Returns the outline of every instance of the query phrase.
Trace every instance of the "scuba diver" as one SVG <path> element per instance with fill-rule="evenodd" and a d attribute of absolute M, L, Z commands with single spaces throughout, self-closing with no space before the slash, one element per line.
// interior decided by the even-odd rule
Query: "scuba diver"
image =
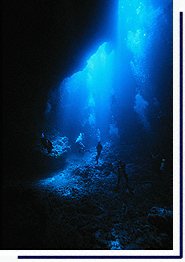
<path fill-rule="evenodd" d="M 101 142 L 98 142 L 97 146 L 96 147 L 97 152 L 96 159 L 98 165 L 98 162 L 101 152 L 103 148 L 103 145 L 102 147 Z"/>
<path fill-rule="evenodd" d="M 47 149 L 49 155 L 50 152 L 51 154 L 51 152 L 53 148 L 52 142 L 48 139 L 46 138 L 44 133 L 42 133 L 40 140 L 41 144 L 43 147 L 43 148 Z"/>
<path fill-rule="evenodd" d="M 163 154 L 159 153 L 151 153 L 152 165 L 153 169 L 156 173 L 157 174 L 164 174 L 166 170 L 166 159 Z"/>
<path fill-rule="evenodd" d="M 116 189 L 119 190 L 120 187 L 123 180 L 124 179 L 126 187 L 126 191 L 129 193 L 133 194 L 133 193 L 129 186 L 128 181 L 128 174 L 126 172 L 126 165 L 123 161 L 119 160 L 118 162 L 117 173 L 118 177 Z"/>
<path fill-rule="evenodd" d="M 128 183 L 128 175 L 126 173 L 126 169 L 125 171 L 126 165 L 126 164 L 120 160 L 119 159 L 117 171 L 118 176 L 117 187 L 118 189 L 120 186 L 120 185 L 122 178 L 124 178 L 127 185 Z"/>
<path fill-rule="evenodd" d="M 85 151 L 85 145 L 82 143 L 84 139 L 84 133 L 80 133 L 80 134 L 77 138 L 75 142 L 75 144 L 76 144 L 78 148 L 78 152 L 80 153 L 84 153 Z"/>
<path fill-rule="evenodd" d="M 160 166 L 160 173 L 163 174 L 165 173 L 166 163 L 165 164 L 166 160 L 164 157 L 161 161 Z"/>

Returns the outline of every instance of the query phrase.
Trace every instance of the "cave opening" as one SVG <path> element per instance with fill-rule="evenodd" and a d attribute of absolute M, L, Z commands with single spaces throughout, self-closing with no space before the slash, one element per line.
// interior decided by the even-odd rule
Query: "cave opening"
<path fill-rule="evenodd" d="M 32 155 L 29 159 L 31 168 L 31 175 L 27 176 L 22 172 L 20 182 L 14 182 L 14 189 L 19 209 L 14 224 L 18 226 L 12 230 L 14 237 L 10 240 L 12 234 L 8 228 L 12 221 L 5 215 L 4 240 L 4 246 L 19 249 L 89 249 L 107 249 L 111 250 L 128 249 L 173 249 L 172 224 L 173 192 L 172 153 L 173 149 L 172 130 L 172 88 L 172 1 L 140 0 L 118 0 L 113 2 L 113 9 L 105 10 L 110 21 L 103 24 L 103 30 L 111 32 L 108 38 L 100 36 L 102 31 L 93 38 L 84 49 L 80 50 L 77 61 L 62 74 L 62 79 L 49 88 L 40 91 L 44 96 L 35 130 L 36 138 L 32 144 Z M 70 39 L 75 38 L 75 17 L 67 34 L 74 34 Z M 67 7 L 73 6 L 73 14 L 79 10 L 74 1 L 66 1 Z M 66 44 L 65 49 L 67 53 L 66 60 L 70 62 L 70 53 Z M 27 237 L 19 233 L 22 226 L 27 233 Z M 9 210 L 13 215 L 15 209 L 10 205 Z M 87 1 L 78 1 L 83 5 Z M 98 142 L 103 148 L 98 149 Z M 10 186 L 9 180 L 5 188 Z"/>

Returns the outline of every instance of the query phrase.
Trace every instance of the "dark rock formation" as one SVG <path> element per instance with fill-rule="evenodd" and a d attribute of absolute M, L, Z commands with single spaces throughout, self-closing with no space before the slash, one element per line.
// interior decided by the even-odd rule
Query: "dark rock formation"
<path fill-rule="evenodd" d="M 171 231 L 171 229 L 173 225 L 173 214 L 172 210 L 171 210 L 164 208 L 158 207 L 154 207 L 150 209 L 148 215 L 148 222 L 152 225 L 159 229 L 162 232 L 167 232 Z"/>

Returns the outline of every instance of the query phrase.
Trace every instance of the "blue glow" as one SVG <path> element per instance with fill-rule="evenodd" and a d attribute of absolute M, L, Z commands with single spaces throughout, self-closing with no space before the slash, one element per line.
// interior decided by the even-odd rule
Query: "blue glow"
<path fill-rule="evenodd" d="M 152 1 L 148 0 L 119 0 L 118 19 L 118 44 L 122 47 L 125 43 L 129 50 L 136 56 L 142 56 L 146 55 L 147 49 L 150 45 L 153 36 L 157 27 L 157 21 L 158 17 L 162 14 L 162 9 L 163 8 L 159 7 L 155 9 L 152 4 Z"/>
<path fill-rule="evenodd" d="M 49 100 L 46 112 L 48 115 L 55 106 L 56 127 L 60 130 L 62 134 L 68 137 L 71 142 L 75 142 L 80 132 L 85 134 L 85 142 L 90 146 L 94 145 L 99 140 L 107 141 L 110 139 L 119 139 L 119 134 L 123 132 L 124 126 L 118 126 L 119 118 L 125 120 L 125 124 L 129 119 L 129 115 L 125 114 L 125 108 L 132 107 L 132 111 L 136 113 L 139 120 L 147 130 L 150 124 L 147 118 L 147 112 L 150 105 L 145 96 L 145 90 L 151 85 L 150 80 L 150 67 L 154 42 L 159 40 L 160 36 L 159 28 L 157 23 L 163 14 L 163 5 L 158 6 L 154 6 L 154 0 L 118 0 L 117 19 L 117 27 L 114 23 L 110 30 L 116 32 L 116 40 L 102 43 L 97 49 L 95 53 L 88 58 L 85 67 L 63 80 L 57 94 L 57 103 Z M 53 103 L 58 105 L 53 106 Z"/>
<path fill-rule="evenodd" d="M 138 116 L 145 129 L 149 130 L 150 123 L 147 117 L 147 111 L 150 105 L 148 101 L 143 97 L 143 93 L 145 93 L 146 88 L 151 87 L 150 72 L 151 60 L 154 50 L 153 44 L 154 46 L 155 41 L 159 41 L 159 33 L 158 20 L 163 13 L 162 5 L 157 7 L 153 5 L 154 1 L 150 0 L 119 0 L 118 11 L 117 41 L 117 48 L 116 52 L 117 56 L 118 76 L 118 84 L 125 83 L 123 86 L 124 91 L 120 93 L 122 97 L 125 93 L 129 94 L 128 86 L 130 86 L 130 75 L 125 82 L 124 75 L 127 77 L 127 68 L 123 65 L 123 61 L 125 61 L 126 65 L 130 68 L 133 76 L 136 82 L 135 89 L 136 90 L 134 105 L 134 109 Z"/>
<path fill-rule="evenodd" d="M 109 243 L 110 247 L 110 250 L 122 250 L 122 247 L 119 240 L 117 239 L 113 241 L 110 241 L 110 245 Z"/>
<path fill-rule="evenodd" d="M 147 207 L 155 202 L 152 197 L 144 208 L 145 216 L 138 211 L 141 205 L 139 199 L 143 200 L 142 189 L 147 196 L 154 191 L 148 191 L 148 185 L 145 185 L 145 180 L 153 174 L 153 166 L 155 166 L 155 177 L 157 177 L 157 163 L 163 152 L 158 151 L 158 143 L 162 140 L 157 133 L 167 118 L 162 115 L 161 98 L 156 93 L 152 93 L 155 85 L 155 77 L 159 81 L 163 80 L 159 71 L 162 67 L 155 69 L 155 65 L 152 65 L 152 56 L 161 54 L 161 50 L 157 50 L 155 43 L 160 42 L 157 47 L 161 48 L 161 29 L 158 23 L 164 20 L 163 14 L 164 8 L 163 4 L 155 6 L 155 0 L 117 0 L 116 9 L 112 11 L 117 14 L 117 25 L 110 25 L 110 31 L 114 31 L 114 38 L 106 42 L 98 40 L 99 45 L 93 54 L 89 56 L 83 68 L 79 66 L 74 73 L 63 79 L 59 86 L 52 93 L 46 106 L 45 114 L 49 120 L 50 135 L 48 130 L 47 138 L 51 140 L 53 147 L 51 154 L 45 147 L 44 165 L 48 159 L 48 166 L 56 168 L 62 168 L 56 172 L 49 173 L 50 177 L 38 180 L 34 185 L 41 192 L 40 197 L 45 198 L 49 205 L 55 204 L 52 213 L 57 213 L 58 221 L 57 226 L 65 237 L 69 233 L 68 242 L 77 243 L 75 239 L 82 239 L 82 243 L 91 242 L 92 236 L 92 245 L 97 242 L 96 249 L 107 247 L 111 250 L 131 249 L 150 247 L 145 241 L 145 232 L 143 232 L 147 216 Z M 103 148 L 98 163 L 98 152 L 97 142 L 101 142 Z M 163 85 L 171 85 L 165 81 L 158 85 L 157 92 Z M 57 240 L 54 235 L 55 231 L 51 228 L 52 236 Z M 59 226 L 67 225 L 66 231 Z M 119 176 L 124 176 L 124 181 L 120 181 Z M 136 199 L 136 209 L 132 211 L 135 201 Z M 122 168 L 119 159 L 125 163 Z M 149 190 L 153 182 L 149 181 Z M 77 221 L 77 226 L 70 228 Z M 141 238 L 141 245 L 136 242 Z M 88 222 L 86 227 L 83 221 Z M 80 66 L 84 58 L 79 62 Z M 83 235 L 87 229 L 83 241 Z M 163 62 L 162 66 L 168 64 Z M 51 218 L 57 216 L 52 214 Z M 79 234 L 75 233 L 79 230 Z"/>
<path fill-rule="evenodd" d="M 112 186 L 112 182 L 116 185 L 116 175 L 112 173 L 106 175 L 102 174 L 100 170 L 96 169 L 93 164 L 96 153 L 94 148 L 94 153 L 88 153 L 84 155 L 79 157 L 75 155 L 73 155 L 68 158 L 69 162 L 67 167 L 63 170 L 51 173 L 50 177 L 42 179 L 38 181 L 33 185 L 40 190 L 46 191 L 49 193 L 55 193 L 60 197 L 64 199 L 80 199 L 86 197 L 95 193 L 100 193 L 105 184 L 107 185 L 108 192 L 104 192 L 105 194 L 108 193 L 115 194 L 111 190 Z M 87 171 L 85 166 L 89 166 L 88 173 L 88 178 L 82 174 Z M 102 180 L 102 175 L 104 176 Z"/>
<path fill-rule="evenodd" d="M 145 101 L 143 97 L 139 94 L 138 93 L 135 97 L 135 104 L 134 108 L 135 110 L 138 114 L 141 121 L 146 129 L 149 129 L 149 125 L 150 126 L 147 118 L 146 113 L 148 106 L 149 105 L 147 101 Z"/>
<path fill-rule="evenodd" d="M 63 112 L 63 118 L 69 121 L 70 117 L 69 114 L 71 114 L 73 109 L 75 113 L 76 117 L 72 119 L 72 125 L 78 126 L 77 122 L 79 118 L 81 122 L 81 128 L 84 130 L 94 130 L 94 138 L 95 138 L 97 130 L 105 135 L 107 131 L 106 130 L 109 126 L 111 114 L 110 109 L 110 102 L 112 91 L 113 86 L 114 58 L 114 51 L 110 49 L 110 44 L 105 42 L 97 49 L 96 53 L 91 56 L 88 60 L 86 66 L 83 70 L 76 73 L 62 82 L 60 87 L 61 93 L 61 109 Z M 66 107 L 63 107 L 63 101 L 65 101 Z"/>

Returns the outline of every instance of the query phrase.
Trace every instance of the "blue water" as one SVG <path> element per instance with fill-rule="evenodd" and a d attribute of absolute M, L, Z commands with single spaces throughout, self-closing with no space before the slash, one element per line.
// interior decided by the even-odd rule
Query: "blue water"
<path fill-rule="evenodd" d="M 84 67 L 76 70 L 76 72 L 62 80 L 60 86 L 54 90 L 49 99 L 47 104 L 45 113 L 52 121 L 49 125 L 58 130 L 60 134 L 69 138 L 70 143 L 74 143 L 79 135 L 83 132 L 86 145 L 93 146 L 100 140 L 104 142 L 111 140 L 118 141 L 124 132 L 130 132 L 130 123 L 139 123 L 141 128 L 147 132 L 151 132 L 152 128 L 149 117 L 149 113 L 154 106 L 154 102 L 158 104 L 158 108 L 161 106 L 159 100 L 155 95 L 157 81 L 154 80 L 155 75 L 152 71 L 154 67 L 154 56 L 161 56 L 159 48 L 161 41 L 161 33 L 167 30 L 168 18 L 166 11 L 172 0 L 157 1 L 153 0 L 119 0 L 115 2 L 115 10 L 111 10 L 117 15 L 117 24 L 113 23 L 109 23 L 110 30 L 115 37 L 106 42 L 102 42 L 93 55 L 89 56 Z M 84 57 L 88 56 L 84 51 Z"/>
<path fill-rule="evenodd" d="M 161 107 L 168 103 L 167 97 L 169 93 L 159 91 L 167 86 L 166 91 L 170 90 L 169 66 L 164 71 L 164 67 L 168 64 L 165 59 L 169 57 L 169 48 L 165 50 L 168 45 L 168 22 L 167 9 L 172 0 L 116 0 L 114 11 L 117 15 L 117 24 L 113 23 L 110 29 L 115 37 L 106 42 L 102 41 L 93 54 L 89 56 L 83 68 L 77 68 L 75 72 L 62 80 L 59 86 L 51 92 L 45 111 L 45 115 L 48 122 L 50 133 L 46 134 L 54 145 L 51 154 L 45 149 L 45 158 L 48 162 L 52 159 L 60 165 L 59 169 L 54 168 L 47 176 L 34 182 L 34 187 L 42 193 L 45 199 L 50 198 L 52 203 L 53 194 L 62 203 L 85 205 L 87 211 L 95 206 L 98 211 L 95 216 L 99 227 L 99 217 L 103 221 L 100 226 L 108 224 L 107 233 L 99 229 L 94 234 L 98 241 L 106 242 L 109 250 L 121 250 L 132 238 L 132 234 L 126 222 L 126 231 L 122 227 L 127 216 L 127 202 L 132 204 L 128 209 L 128 216 L 133 214 L 137 217 L 141 209 L 141 204 L 138 200 L 139 206 L 134 204 L 141 196 L 148 193 L 153 184 L 151 180 L 156 171 L 152 170 L 154 160 L 150 159 L 152 154 L 157 156 L 162 150 L 155 146 L 160 138 L 162 149 L 166 140 L 170 146 L 169 139 L 165 140 L 169 132 L 165 117 L 165 109 Z M 117 185 L 118 179 L 117 165 L 120 159 L 126 163 L 126 172 L 129 178 L 129 189 L 124 181 L 118 191 Z M 103 147 L 98 164 L 96 160 L 96 144 L 101 141 Z M 126 249 L 134 249 L 139 246 L 131 243 Z M 116 218 L 109 227 L 109 217 Z M 83 210 L 78 212 L 83 220 L 84 215 Z M 76 146 L 83 143 L 83 151 Z M 153 145 L 158 148 L 156 152 L 151 150 Z M 85 212 L 85 223 L 88 216 Z M 73 216 L 76 220 L 77 211 Z M 87 57 L 85 51 L 83 57 Z M 131 228 L 135 228 L 132 223 Z"/>
<path fill-rule="evenodd" d="M 115 57 L 114 50 L 110 49 L 109 43 L 103 43 L 97 50 L 95 54 L 90 57 L 87 62 L 86 66 L 83 70 L 78 72 L 67 78 L 62 82 L 60 87 L 61 101 L 59 110 L 61 114 L 62 125 L 69 133 L 71 129 L 76 129 L 75 136 L 76 138 L 80 132 L 84 132 L 89 140 L 94 140 L 98 139 L 100 129 L 101 135 L 106 136 L 108 132 L 109 123 L 111 123 L 111 109 L 110 105 L 111 99 L 111 95 L 113 91 L 113 84 L 114 62 Z"/>

